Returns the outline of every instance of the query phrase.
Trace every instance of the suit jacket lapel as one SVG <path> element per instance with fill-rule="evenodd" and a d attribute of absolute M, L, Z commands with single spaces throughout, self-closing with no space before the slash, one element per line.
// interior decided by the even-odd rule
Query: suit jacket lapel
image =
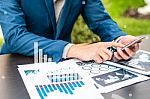
<path fill-rule="evenodd" d="M 62 13 L 59 20 L 57 28 L 57 33 L 55 39 L 59 39 L 57 38 L 59 37 L 64 25 L 70 10 L 71 5 L 72 1 L 73 0 L 66 0 L 63 8 Z"/>
<path fill-rule="evenodd" d="M 46 6 L 48 10 L 49 15 L 53 26 L 54 34 L 55 36 L 56 32 L 56 20 L 55 13 L 54 4 L 53 0 L 45 0 Z"/>

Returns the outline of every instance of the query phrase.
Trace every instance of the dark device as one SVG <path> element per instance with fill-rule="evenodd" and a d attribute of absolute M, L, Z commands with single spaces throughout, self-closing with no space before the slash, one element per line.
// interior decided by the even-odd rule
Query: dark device
<path fill-rule="evenodd" d="M 128 48 L 137 43 L 139 43 L 144 39 L 147 37 L 139 37 L 138 39 L 134 40 L 128 44 L 124 46 L 121 50 L 125 50 L 125 48 Z"/>

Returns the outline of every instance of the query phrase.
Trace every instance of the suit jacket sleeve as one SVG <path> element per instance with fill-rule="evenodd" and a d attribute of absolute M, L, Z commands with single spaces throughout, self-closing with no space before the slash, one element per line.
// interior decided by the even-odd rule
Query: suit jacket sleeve
<path fill-rule="evenodd" d="M 13 53 L 17 53 L 29 56 L 33 56 L 34 52 L 34 48 L 33 46 L 34 42 L 39 42 L 39 48 L 44 50 L 44 54 L 46 54 L 50 57 L 52 57 L 53 61 L 60 61 L 62 57 L 63 50 L 65 46 L 66 45 L 69 43 L 61 40 L 53 40 L 45 38 L 46 37 L 39 36 L 33 33 L 29 32 L 26 28 L 26 26 L 24 14 L 21 9 L 20 7 L 19 0 L 3 0 L 1 1 L 0 14 L 0 23 L 1 23 L 4 36 L 5 42 L 8 48 L 9 48 L 9 52 Z M 6 52 L 1 52 L 4 53 Z"/>
<path fill-rule="evenodd" d="M 120 36 L 122 36 L 126 35 L 118 26 L 111 18 L 108 14 L 103 5 L 101 1 L 102 0 L 86 0 L 86 3 L 83 9 L 82 14 L 83 17 L 89 28 L 95 33 L 99 35 L 102 41 L 111 41 Z"/>

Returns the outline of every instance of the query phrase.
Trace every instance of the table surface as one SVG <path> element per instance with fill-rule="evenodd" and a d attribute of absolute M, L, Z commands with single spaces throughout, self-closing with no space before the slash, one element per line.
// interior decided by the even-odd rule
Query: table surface
<path fill-rule="evenodd" d="M 24 64 L 34 63 L 33 62 L 33 58 L 24 56 L 17 54 L 10 54 L 6 55 L 1 55 L 0 58 L 0 99 L 30 99 L 29 95 L 26 89 L 22 79 L 17 69 L 17 65 Z M 131 85 L 117 90 L 106 94 L 101 94 L 103 95 L 105 99 L 150 99 L 150 93 L 149 95 L 150 89 L 150 80 L 148 80 L 143 82 L 142 82 Z M 141 49 L 145 50 L 150 51 L 150 47 L 148 46 L 149 44 L 150 38 L 149 39 L 145 40 L 142 43 L 140 49 Z M 149 36 L 148 34 L 149 38 L 150 36 L 150 35 Z"/>

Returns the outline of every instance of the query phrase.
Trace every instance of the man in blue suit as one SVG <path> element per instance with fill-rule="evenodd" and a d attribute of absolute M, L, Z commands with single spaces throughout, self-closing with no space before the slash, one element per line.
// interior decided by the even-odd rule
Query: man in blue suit
<path fill-rule="evenodd" d="M 57 62 L 64 58 L 77 58 L 83 60 L 94 60 L 99 63 L 104 62 L 102 61 L 110 60 L 112 56 L 112 52 L 107 49 L 108 47 L 113 46 L 117 47 L 117 51 L 114 56 L 118 59 L 127 59 L 131 57 L 135 52 L 138 48 L 138 44 L 135 44 L 134 47 L 125 49 L 125 52 L 121 51 L 121 47 L 126 44 L 136 39 L 136 37 L 130 36 L 121 31 L 117 24 L 113 21 L 104 8 L 100 0 L 43 0 L 0 0 L 0 24 L 1 24 L 5 40 L 4 44 L 1 51 L 2 54 L 11 53 L 17 53 L 29 56 L 33 56 L 33 46 L 34 42 L 39 42 L 39 48 L 43 49 L 45 54 L 53 58 L 52 60 Z M 80 13 L 90 29 L 95 33 L 100 36 L 102 42 L 91 44 L 71 44 L 71 34 L 73 26 Z M 112 41 L 116 39 L 118 43 Z M 55 3 L 58 1 L 60 3 Z"/>

